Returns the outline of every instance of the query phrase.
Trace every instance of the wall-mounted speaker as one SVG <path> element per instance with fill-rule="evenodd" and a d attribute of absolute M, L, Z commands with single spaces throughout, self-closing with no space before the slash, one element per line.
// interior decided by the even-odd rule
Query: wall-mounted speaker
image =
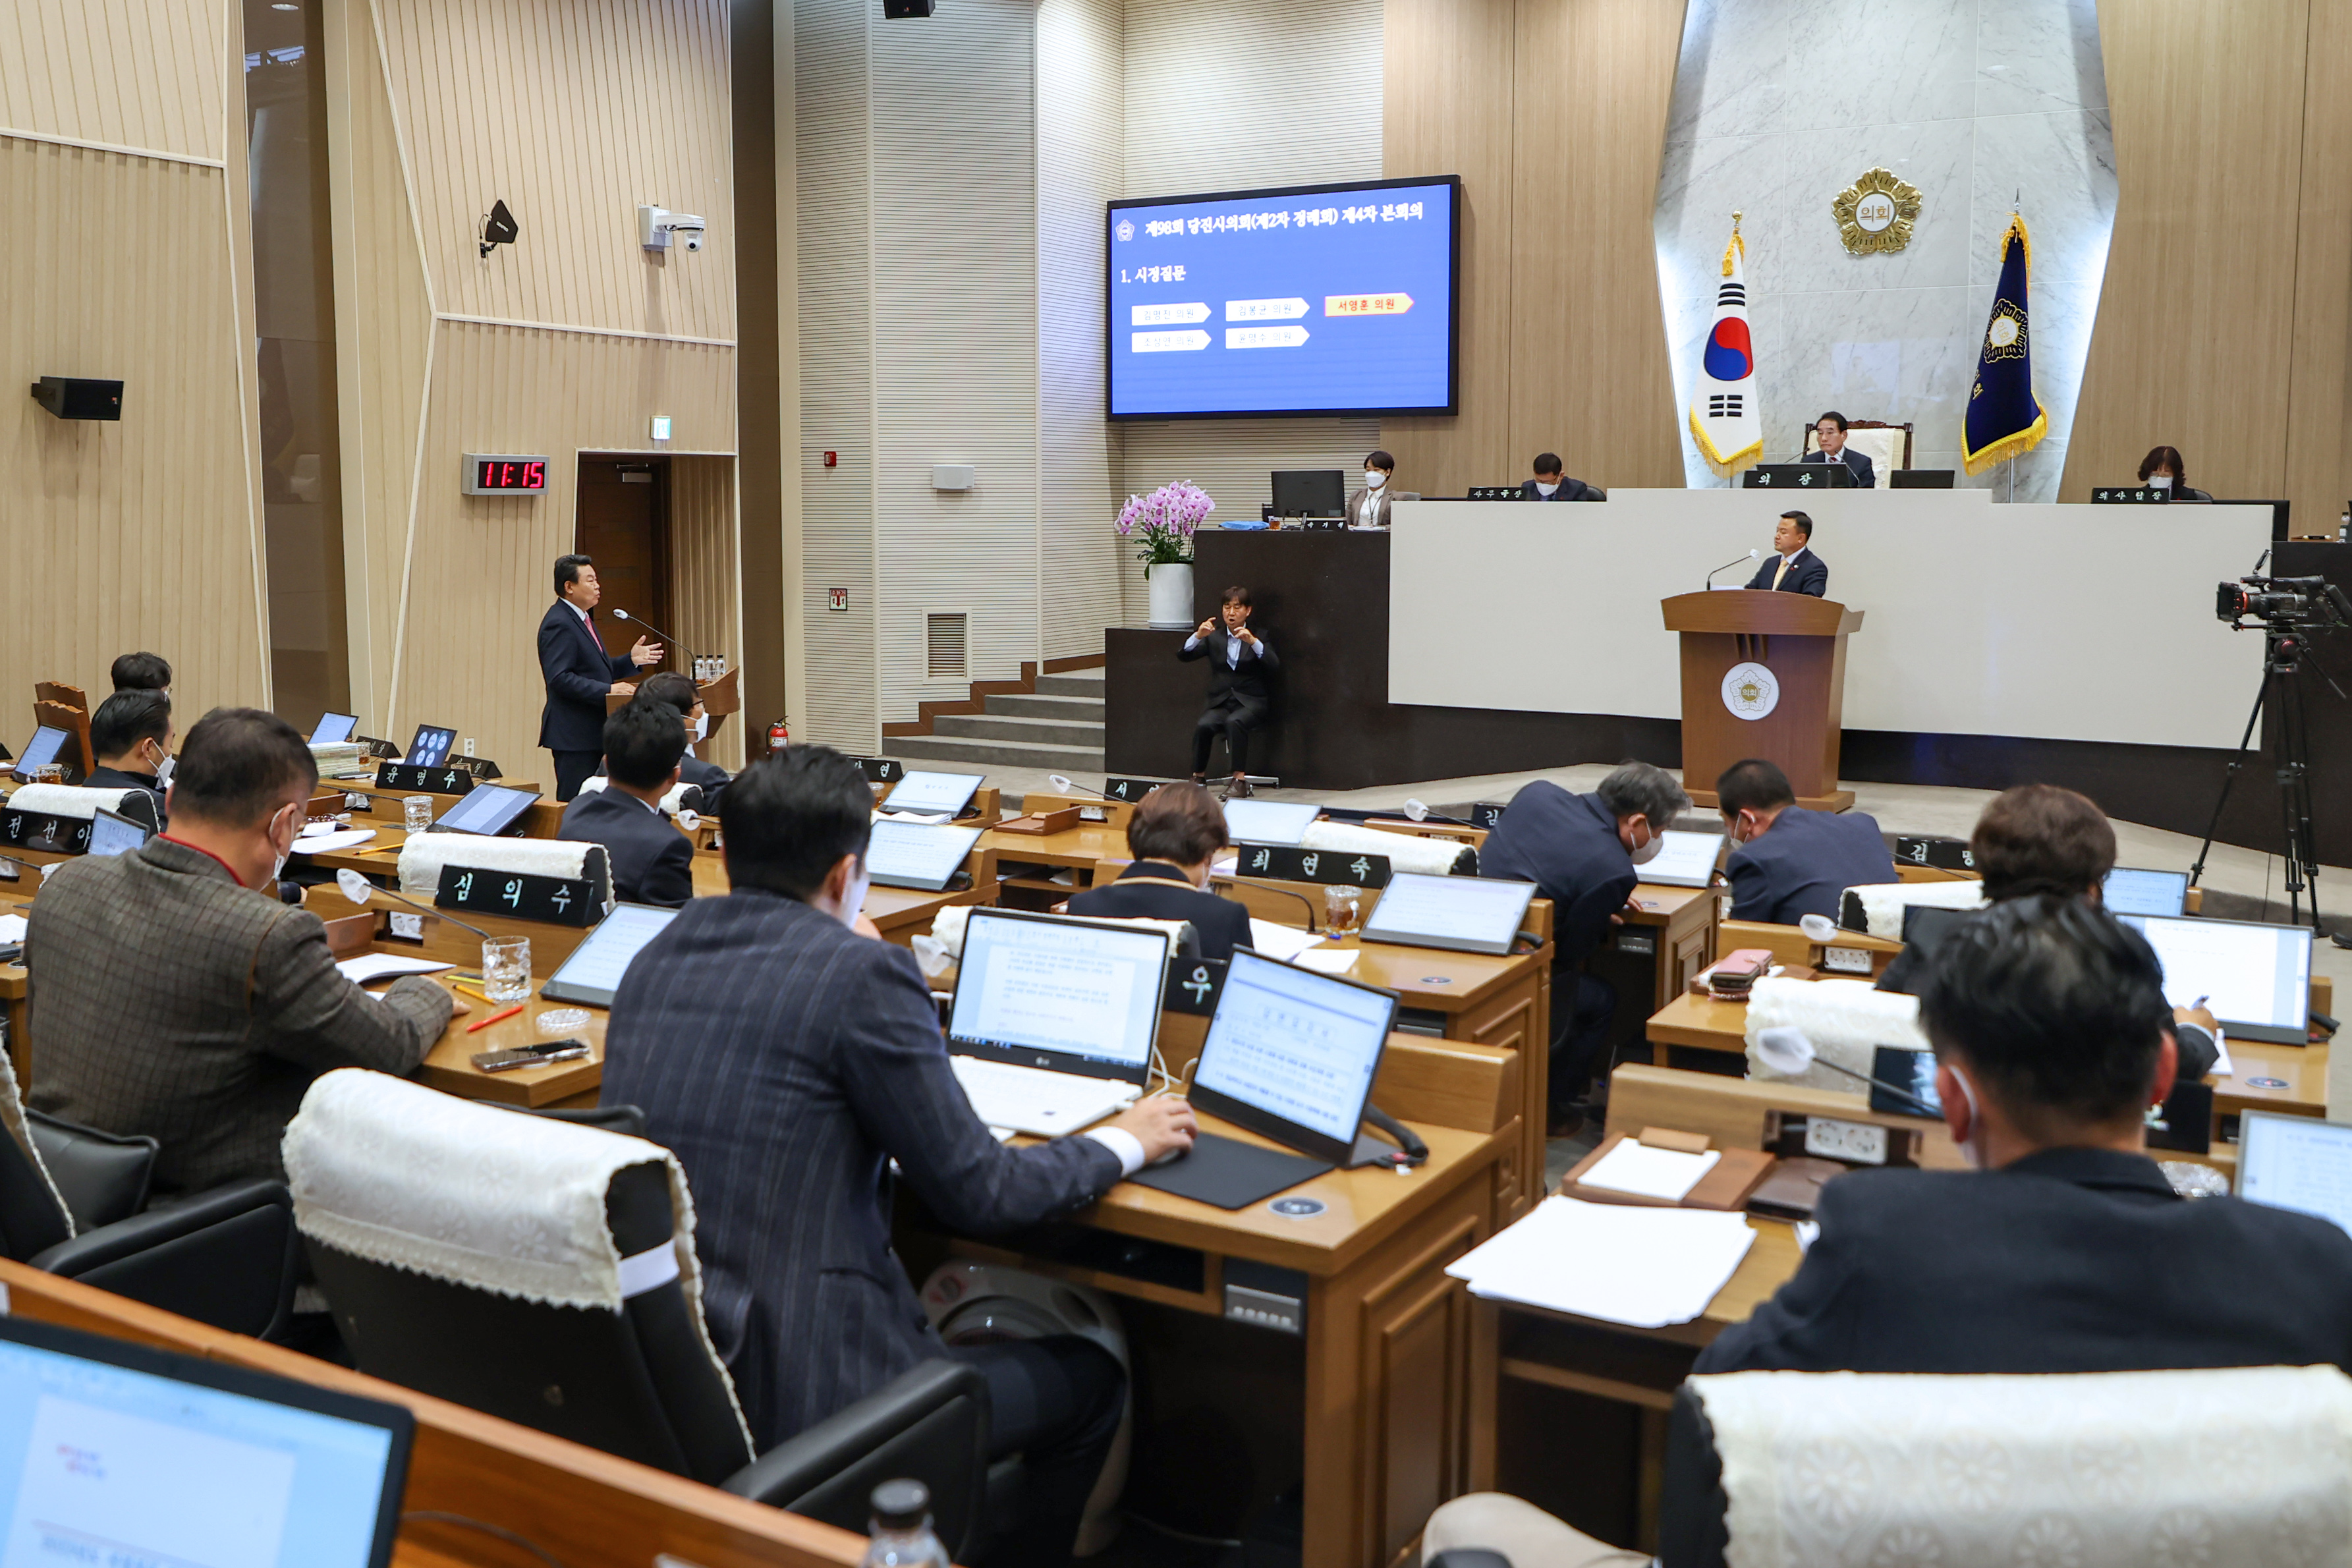
<path fill-rule="evenodd" d="M 884 0 L 884 13 L 886 19 L 928 18 L 934 15 L 934 0 Z"/>
<path fill-rule="evenodd" d="M 31 395 L 58 418 L 120 421 L 123 384 L 121 380 L 103 380 L 45 375 L 31 386 Z"/>

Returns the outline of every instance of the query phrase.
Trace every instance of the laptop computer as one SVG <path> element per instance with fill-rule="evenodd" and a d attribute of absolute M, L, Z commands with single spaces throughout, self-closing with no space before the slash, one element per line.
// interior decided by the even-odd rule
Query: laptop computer
<path fill-rule="evenodd" d="M 143 825 L 110 808 L 99 807 L 94 811 L 86 854 L 97 856 L 114 855 L 139 848 L 152 837 L 152 831 Z"/>
<path fill-rule="evenodd" d="M 635 957 L 677 917 L 679 910 L 624 902 L 616 905 L 562 963 L 540 993 L 545 998 L 609 1008 L 625 973 Z"/>
<path fill-rule="evenodd" d="M 1528 906 L 1538 890 L 1534 883 L 1480 878 L 1395 873 L 1366 919 L 1360 934 L 1363 941 L 1501 955 L 1508 953 L 1517 932 L 1524 927 Z"/>
<path fill-rule="evenodd" d="M 20 1318 L 0 1321 L 0 1560 L 12 1563 L 304 1564 L 304 1568 L 384 1568 L 391 1563 L 415 1424 L 408 1409 L 205 1360 Z"/>
<path fill-rule="evenodd" d="M 2313 931 L 2307 927 L 2192 918 L 2125 914 L 2118 917 L 2146 936 L 2163 966 L 2166 999 L 2172 1006 L 2192 1006 L 2203 1002 L 2230 1036 L 2274 1043 L 2301 1045 L 2307 1042 Z"/>
<path fill-rule="evenodd" d="M 1194 1072 L 1191 1098 L 1196 1107 L 1334 1166 L 1376 1163 L 1395 1152 L 1395 1146 L 1360 1134 L 1360 1121 L 1397 1010 L 1397 996 L 1390 991 L 1275 962 L 1246 948 L 1235 950 Z"/>
<path fill-rule="evenodd" d="M 68 736 L 67 731 L 45 725 L 37 727 L 34 737 L 26 742 L 13 765 L 13 773 L 20 779 L 30 778 L 37 767 L 61 762 L 61 752 Z M 68 763 L 67 770 L 69 774 L 73 771 Z"/>
<path fill-rule="evenodd" d="M 1664 846 L 1654 859 L 1636 868 L 1641 882 L 1654 885 L 1702 888 L 1711 884 L 1724 844 L 1724 835 L 1669 829 L 1661 835 Z"/>
<path fill-rule="evenodd" d="M 2246 1110 L 2241 1116 L 2235 1194 L 2245 1200 L 2315 1215 L 2352 1233 L 2352 1125 L 2300 1116 Z"/>
<path fill-rule="evenodd" d="M 1149 1080 L 1171 939 L 1165 930 L 981 908 L 968 918 L 947 1034 L 951 1064 L 981 1119 L 994 1127 L 1047 1136 L 1074 1131 L 1133 1102 Z"/>
<path fill-rule="evenodd" d="M 961 868 L 982 832 L 980 828 L 879 821 L 873 823 L 866 855 L 868 879 L 877 885 L 937 891 L 944 889 Z"/>
<path fill-rule="evenodd" d="M 355 732 L 357 721 L 355 715 L 327 712 L 322 715 L 309 739 L 309 744 L 315 745 L 345 743 L 352 740 Z"/>
<path fill-rule="evenodd" d="M 2105 907 L 2115 915 L 2153 915 L 2177 917 L 2184 914 L 2189 877 L 2184 872 L 2116 867 L 2107 873 L 2103 885 L 2102 898 Z"/>
<path fill-rule="evenodd" d="M 1239 800 L 1222 803 L 1228 832 L 1234 843 L 1262 844 L 1286 847 L 1298 846 L 1305 833 L 1320 814 L 1321 808 L 1314 804 Z"/>
<path fill-rule="evenodd" d="M 954 817 L 969 805 L 985 776 L 910 770 L 892 786 L 881 805 L 885 811 Z"/>
<path fill-rule="evenodd" d="M 454 729 L 419 724 L 415 731 L 403 762 L 408 764 L 433 767 L 441 765 L 447 758 L 457 738 Z"/>
<path fill-rule="evenodd" d="M 462 796 L 432 824 L 435 829 L 494 837 L 504 832 L 539 798 L 539 793 L 498 785 L 478 785 Z"/>

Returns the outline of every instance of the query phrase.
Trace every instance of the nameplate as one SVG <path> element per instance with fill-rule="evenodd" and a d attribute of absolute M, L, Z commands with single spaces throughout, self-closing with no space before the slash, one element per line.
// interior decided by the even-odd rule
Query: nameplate
<path fill-rule="evenodd" d="M 1893 858 L 1899 863 L 1957 870 L 1974 870 L 1973 853 L 1967 842 L 1949 837 L 1897 836 Z"/>
<path fill-rule="evenodd" d="M 462 767 L 453 765 L 435 766 L 388 762 L 380 766 L 375 787 L 385 790 L 463 795 L 473 790 L 475 781 L 471 773 Z"/>
<path fill-rule="evenodd" d="M 1225 961 L 1172 958 L 1168 965 L 1162 1000 L 1163 1011 L 1205 1016 L 1213 1015 L 1229 966 Z"/>
<path fill-rule="evenodd" d="M 1491 831 L 1498 826 L 1506 808 L 1503 804 L 1480 802 L 1473 804 L 1469 811 L 1469 820 L 1474 826 Z"/>
<path fill-rule="evenodd" d="M 895 784 L 904 778 L 906 771 L 902 763 L 894 759 L 865 757 L 855 758 L 869 784 Z"/>
<path fill-rule="evenodd" d="M 1270 846 L 1240 846 L 1236 864 L 1237 876 L 1353 886 L 1369 889 L 1385 888 L 1391 877 L 1391 858 L 1382 855 Z"/>
<path fill-rule="evenodd" d="M 2168 489 L 2151 487 L 2131 487 L 2127 488 L 2098 488 L 2094 489 L 2091 498 L 2094 503 L 2116 504 L 2168 504 L 2172 497 Z"/>
<path fill-rule="evenodd" d="M 590 879 L 549 877 L 445 864 L 434 900 L 436 908 L 501 914 L 517 919 L 584 928 L 600 921 L 603 911 Z"/>
<path fill-rule="evenodd" d="M 1103 793 L 1106 797 L 1117 801 L 1132 804 L 1139 802 L 1155 788 L 1159 787 L 1160 781 L 1137 778 L 1113 777 L 1106 780 Z"/>
<path fill-rule="evenodd" d="M 1524 492 L 1518 485 L 1507 486 L 1475 486 L 1468 489 L 1466 499 L 1475 501 L 1514 501 L 1525 500 Z"/>
<path fill-rule="evenodd" d="M 20 847 L 45 853 L 79 855 L 87 852 L 92 823 L 87 819 L 9 809 L 0 813 L 0 842 L 10 847 Z"/>

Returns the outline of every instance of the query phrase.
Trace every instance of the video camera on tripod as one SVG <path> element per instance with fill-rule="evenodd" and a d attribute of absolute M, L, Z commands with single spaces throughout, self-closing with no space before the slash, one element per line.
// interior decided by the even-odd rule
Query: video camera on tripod
<path fill-rule="evenodd" d="M 2258 626 L 2270 631 L 2316 631 L 2352 627 L 2352 601 L 2340 587 L 2319 576 L 2288 578 L 2251 575 L 2233 582 L 2222 582 L 2217 587 L 2216 616 L 2236 630 Z"/>

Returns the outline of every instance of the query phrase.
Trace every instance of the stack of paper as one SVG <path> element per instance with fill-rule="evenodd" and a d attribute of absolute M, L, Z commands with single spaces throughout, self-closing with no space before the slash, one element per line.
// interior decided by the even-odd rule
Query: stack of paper
<path fill-rule="evenodd" d="M 355 984 L 363 984 L 389 977 L 439 972 L 455 967 L 449 963 L 392 954 L 370 953 L 339 962 L 336 966 L 344 976 Z"/>
<path fill-rule="evenodd" d="M 1719 1150 L 1696 1153 L 1651 1147 L 1631 1137 L 1622 1139 L 1577 1181 L 1580 1185 L 1625 1193 L 1678 1204 L 1722 1158 Z"/>
<path fill-rule="evenodd" d="M 1698 1317 L 1735 1273 L 1755 1238 L 1744 1215 L 1738 1213 L 1591 1204 L 1556 1196 L 1447 1268 L 1448 1275 L 1465 1280 L 1474 1295 L 1648 1329 L 1685 1322 Z"/>
<path fill-rule="evenodd" d="M 1250 921 L 1252 949 L 1261 955 L 1280 962 L 1290 962 L 1302 952 L 1321 946 L 1323 940 L 1320 936 L 1253 917 Z"/>
<path fill-rule="evenodd" d="M 0 944 L 10 944 L 20 943 L 25 940 L 27 930 L 27 921 L 25 916 L 16 914 L 0 915 Z"/>
<path fill-rule="evenodd" d="M 299 854 L 336 853 L 356 847 L 376 838 L 377 831 L 372 828 L 346 828 L 313 834 L 308 833 L 299 836 L 293 847 L 293 853 Z"/>

